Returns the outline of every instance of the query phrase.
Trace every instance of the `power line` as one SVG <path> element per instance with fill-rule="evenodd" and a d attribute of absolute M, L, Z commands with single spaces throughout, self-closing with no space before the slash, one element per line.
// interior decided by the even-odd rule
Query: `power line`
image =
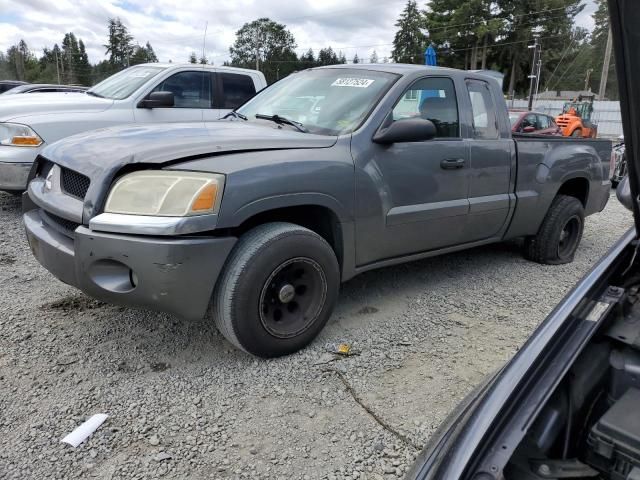
<path fill-rule="evenodd" d="M 589 45 L 585 43 L 581 48 L 567 68 L 563 74 L 554 85 L 550 90 L 553 91 L 555 90 L 557 86 L 573 66 L 582 53 L 585 51 L 585 47 L 589 46 Z"/>

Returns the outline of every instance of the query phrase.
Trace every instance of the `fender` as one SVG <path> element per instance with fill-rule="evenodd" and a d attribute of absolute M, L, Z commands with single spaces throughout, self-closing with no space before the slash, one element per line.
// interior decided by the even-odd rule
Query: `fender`
<path fill-rule="evenodd" d="M 329 195 L 317 192 L 311 192 L 307 193 L 294 193 L 265 197 L 251 202 L 243 206 L 231 214 L 227 212 L 221 212 L 221 217 L 218 226 L 224 228 L 231 228 L 239 226 L 245 221 L 258 214 L 277 209 L 282 208 L 301 206 L 319 206 L 326 207 L 334 213 L 340 223 L 348 223 L 353 222 L 353 214 L 347 211 L 346 207 L 335 198 Z M 224 210 L 224 203 L 222 207 Z"/>

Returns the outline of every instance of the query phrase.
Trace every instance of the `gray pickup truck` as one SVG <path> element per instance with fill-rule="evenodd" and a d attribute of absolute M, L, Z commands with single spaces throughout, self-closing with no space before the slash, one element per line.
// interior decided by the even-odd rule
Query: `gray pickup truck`
<path fill-rule="evenodd" d="M 323 329 L 337 300 L 340 283 L 368 270 L 521 236 L 528 259 L 549 264 L 570 263 L 581 239 L 585 216 L 602 211 L 610 195 L 611 145 L 610 141 L 518 136 L 512 139 L 507 109 L 498 82 L 482 74 L 412 65 L 388 64 L 324 67 L 296 73 L 264 90 L 223 120 L 209 123 L 123 126 L 83 133 L 49 145 L 36 160 L 24 198 L 24 221 L 30 246 L 37 259 L 60 280 L 104 301 L 164 311 L 189 319 L 210 315 L 229 342 L 251 354 L 266 357 L 288 354 L 305 346 Z"/>

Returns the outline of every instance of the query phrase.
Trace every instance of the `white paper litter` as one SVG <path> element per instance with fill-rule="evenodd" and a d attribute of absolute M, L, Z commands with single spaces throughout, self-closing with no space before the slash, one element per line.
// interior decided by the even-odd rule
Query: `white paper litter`
<path fill-rule="evenodd" d="M 95 414 L 82 424 L 62 439 L 61 442 L 66 443 L 74 447 L 77 447 L 102 425 L 109 415 L 105 414 Z"/>

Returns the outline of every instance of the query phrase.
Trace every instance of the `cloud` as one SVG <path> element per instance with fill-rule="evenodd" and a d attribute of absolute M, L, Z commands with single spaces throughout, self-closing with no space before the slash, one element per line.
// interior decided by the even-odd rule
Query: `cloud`
<path fill-rule="evenodd" d="M 42 48 L 61 42 L 65 32 L 72 31 L 84 41 L 91 61 L 96 62 L 105 58 L 104 44 L 107 36 L 107 20 L 111 17 L 119 16 L 139 44 L 151 43 L 161 61 L 186 62 L 191 51 L 201 53 L 205 27 L 207 23 L 206 55 L 218 64 L 228 59 L 228 49 L 235 38 L 235 32 L 245 23 L 261 17 L 267 17 L 287 25 L 296 38 L 299 53 L 311 48 L 317 52 L 320 48 L 331 45 L 336 50 L 342 49 L 349 59 L 357 52 L 360 57 L 368 56 L 375 47 L 380 57 L 390 54 L 396 20 L 406 0 L 371 1 L 363 8 L 363 1 L 353 0 L 300 1 L 276 0 L 271 1 L 241 0 L 226 2 L 212 2 L 208 0 L 191 0 L 186 7 L 185 2 L 176 0 L 92 0 L 0 0 L 0 49 L 4 50 L 24 37 L 32 50 L 40 52 Z"/>
<path fill-rule="evenodd" d="M 299 54 L 312 47 L 316 53 L 320 48 L 331 46 L 337 51 L 342 50 L 350 60 L 357 53 L 360 58 L 367 58 L 375 48 L 380 58 L 390 55 L 396 21 L 407 0 L 325 0 L 321 2 L 309 0 L 269 0 L 233 0 L 225 2 L 212 2 L 208 0 L 156 0 L 152 2 L 143 0 L 0 0 L 0 50 L 4 50 L 24 37 L 30 48 L 39 54 L 42 49 L 61 42 L 65 32 L 72 31 L 85 42 L 91 62 L 97 62 L 106 58 L 104 45 L 107 37 L 107 19 L 119 16 L 136 40 L 142 45 L 149 41 L 161 61 L 185 62 L 192 50 L 201 55 L 204 31 L 207 24 L 206 55 L 218 65 L 228 59 L 228 49 L 235 39 L 235 32 L 245 23 L 261 17 L 267 17 L 285 24 L 296 38 Z M 588 6 L 577 21 L 580 26 L 592 27 L 593 0 L 588 0 Z"/>

